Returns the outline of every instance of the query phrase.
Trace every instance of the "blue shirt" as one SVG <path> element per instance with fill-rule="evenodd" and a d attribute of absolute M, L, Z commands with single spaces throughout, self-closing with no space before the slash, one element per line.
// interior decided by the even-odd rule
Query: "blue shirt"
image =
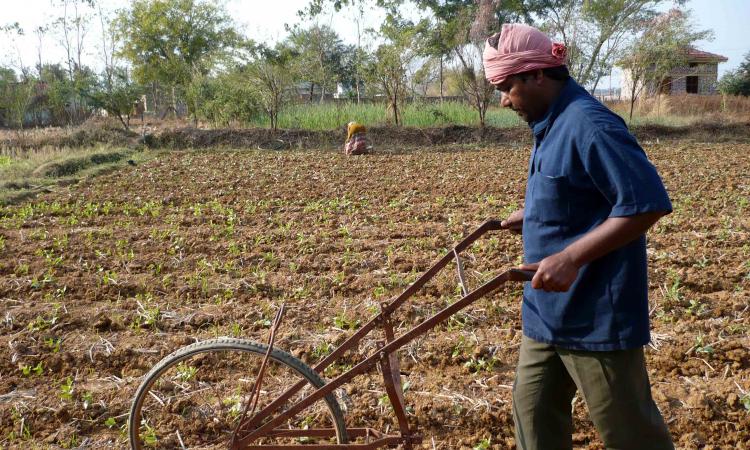
<path fill-rule="evenodd" d="M 523 226 L 524 257 L 526 262 L 535 263 L 550 255 L 561 251 L 610 217 L 620 217 L 658 211 L 671 212 L 671 204 L 659 175 L 621 118 L 606 108 L 570 78 L 543 119 L 531 124 L 535 142 L 529 165 Z M 522 313 L 524 334 L 534 340 L 572 349 L 604 351 L 641 347 L 649 342 L 648 295 L 646 240 L 645 235 L 580 268 L 577 278 L 568 292 L 560 293 L 533 289 L 528 282 L 524 290 Z"/>

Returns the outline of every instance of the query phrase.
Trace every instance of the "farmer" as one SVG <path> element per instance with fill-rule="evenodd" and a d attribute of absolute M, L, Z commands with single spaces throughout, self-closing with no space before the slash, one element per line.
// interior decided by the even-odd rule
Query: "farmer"
<path fill-rule="evenodd" d="M 566 49 L 533 27 L 519 24 L 507 24 L 486 42 L 483 58 L 487 79 L 501 92 L 501 105 L 512 109 L 530 125 L 535 141 L 530 158 L 524 207 L 502 221 L 502 227 L 523 234 L 525 270 L 536 270 L 533 280 L 525 286 L 522 307 L 523 335 L 513 392 L 513 409 L 517 447 L 526 450 L 572 449 L 572 423 L 571 402 L 577 389 L 586 403 L 593 422 L 607 449 L 629 450 L 674 449 L 669 432 L 651 395 L 643 348 L 650 340 L 645 232 L 662 216 L 671 212 L 671 204 L 660 177 L 622 120 L 591 96 L 570 77 L 565 63 Z"/>
<path fill-rule="evenodd" d="M 370 151 L 371 147 L 367 138 L 366 130 L 365 126 L 357 122 L 353 121 L 347 124 L 347 138 L 344 145 L 344 152 L 347 156 L 365 154 Z"/>

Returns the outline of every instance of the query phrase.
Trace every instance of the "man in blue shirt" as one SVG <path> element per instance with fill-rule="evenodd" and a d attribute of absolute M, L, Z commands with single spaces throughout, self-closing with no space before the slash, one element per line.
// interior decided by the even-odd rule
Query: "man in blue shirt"
<path fill-rule="evenodd" d="M 535 145 L 530 158 L 524 210 L 514 212 L 503 223 L 503 227 L 523 234 L 525 269 L 536 271 L 531 283 L 525 286 L 522 305 L 523 335 L 513 394 L 513 406 L 517 445 L 523 449 L 572 449 L 572 423 L 571 402 L 577 389 L 585 400 L 592 419 L 607 449 L 623 450 L 674 449 L 669 432 L 651 396 L 643 349 L 649 340 L 646 232 L 662 215 L 671 212 L 671 204 L 658 174 L 621 118 L 607 109 L 569 77 L 565 61 L 565 48 L 530 26 L 506 23 L 501 32 L 488 39 L 484 55 L 486 76 L 502 92 L 501 104 L 516 111 L 531 126 Z"/>

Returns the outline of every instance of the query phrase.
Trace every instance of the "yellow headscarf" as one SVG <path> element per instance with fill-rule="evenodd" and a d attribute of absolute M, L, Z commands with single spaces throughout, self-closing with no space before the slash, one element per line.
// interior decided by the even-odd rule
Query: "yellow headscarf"
<path fill-rule="evenodd" d="M 358 133 L 366 133 L 366 129 L 365 126 L 357 122 L 353 121 L 348 123 L 347 132 L 347 141 L 351 140 L 352 136 Z"/>

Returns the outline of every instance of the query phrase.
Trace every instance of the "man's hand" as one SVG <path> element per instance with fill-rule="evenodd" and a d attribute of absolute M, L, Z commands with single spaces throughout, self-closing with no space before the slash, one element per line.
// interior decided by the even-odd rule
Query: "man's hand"
<path fill-rule="evenodd" d="M 531 282 L 532 289 L 542 289 L 548 292 L 564 292 L 568 290 L 576 279 L 578 275 L 579 268 L 565 251 L 548 256 L 538 263 L 520 265 L 520 270 L 526 270 L 537 271 Z"/>
<path fill-rule="evenodd" d="M 501 227 L 510 231 L 517 234 L 521 234 L 522 230 L 524 213 L 524 209 L 522 208 L 510 214 L 506 219 L 501 222 Z"/>

